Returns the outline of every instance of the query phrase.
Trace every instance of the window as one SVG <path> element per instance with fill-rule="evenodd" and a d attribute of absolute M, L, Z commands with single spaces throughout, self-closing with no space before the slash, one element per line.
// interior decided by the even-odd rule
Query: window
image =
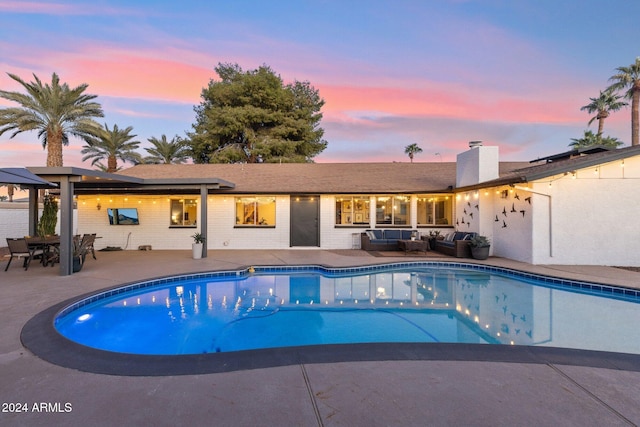
<path fill-rule="evenodd" d="M 275 226 L 276 222 L 275 208 L 276 202 L 274 197 L 266 196 L 268 197 L 239 197 L 235 198 L 236 214 L 236 226 Z"/>
<path fill-rule="evenodd" d="M 417 209 L 417 225 L 448 225 L 452 224 L 452 205 L 453 197 L 450 195 L 422 195 L 418 196 Z"/>
<path fill-rule="evenodd" d="M 378 196 L 376 200 L 376 224 L 379 225 L 385 224 L 398 225 L 406 225 L 410 224 L 410 197 L 406 196 L 398 195 L 396 196 Z"/>
<path fill-rule="evenodd" d="M 182 226 L 195 227 L 197 224 L 197 212 L 198 210 L 197 199 L 184 199 L 170 199 L 170 225 L 179 227 Z"/>
<path fill-rule="evenodd" d="M 368 225 L 370 220 L 370 202 L 369 197 L 349 196 L 336 197 L 336 225 Z"/>

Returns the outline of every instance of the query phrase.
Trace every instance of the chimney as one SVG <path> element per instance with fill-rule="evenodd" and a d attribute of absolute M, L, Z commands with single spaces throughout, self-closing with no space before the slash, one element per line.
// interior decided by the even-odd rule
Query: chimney
<path fill-rule="evenodd" d="M 483 146 L 482 141 L 470 141 L 469 144 L 470 149 L 462 153 L 458 154 L 456 166 L 456 187 L 463 187 L 499 178 L 499 151 L 497 146 Z"/>

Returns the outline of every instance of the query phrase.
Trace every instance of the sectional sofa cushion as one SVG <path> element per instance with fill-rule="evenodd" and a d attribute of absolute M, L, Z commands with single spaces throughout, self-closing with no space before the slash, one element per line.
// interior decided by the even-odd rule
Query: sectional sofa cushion
<path fill-rule="evenodd" d="M 388 230 L 384 230 L 384 239 L 391 240 L 400 240 L 402 235 L 401 230 L 400 230 L 386 229 Z"/>
<path fill-rule="evenodd" d="M 410 240 L 412 235 L 415 232 L 412 230 L 401 230 L 401 239 L 404 240 Z"/>

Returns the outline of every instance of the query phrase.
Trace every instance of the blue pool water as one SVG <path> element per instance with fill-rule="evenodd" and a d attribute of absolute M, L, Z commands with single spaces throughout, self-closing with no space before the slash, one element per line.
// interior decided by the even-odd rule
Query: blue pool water
<path fill-rule="evenodd" d="M 90 347 L 121 353 L 167 355 L 227 352 L 251 349 L 326 344 L 386 342 L 466 343 L 547 346 L 640 354 L 640 292 L 594 284 L 566 281 L 483 266 L 466 267 L 462 264 L 403 263 L 382 266 L 345 269 L 326 269 L 318 267 L 270 268 L 175 277 L 145 282 L 101 293 L 75 303 L 61 311 L 55 321 L 55 328 L 68 339 Z"/>

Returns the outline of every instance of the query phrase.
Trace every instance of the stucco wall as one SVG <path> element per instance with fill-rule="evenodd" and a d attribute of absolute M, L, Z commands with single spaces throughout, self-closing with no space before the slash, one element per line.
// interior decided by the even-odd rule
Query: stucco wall
<path fill-rule="evenodd" d="M 625 159 L 623 168 L 621 161 L 575 171 L 575 178 L 573 173 L 558 175 L 528 184 L 483 189 L 477 192 L 477 200 L 474 192 L 460 193 L 457 202 L 457 229 L 476 231 L 491 238 L 493 255 L 535 264 L 606 265 L 640 266 L 640 229 L 634 222 L 640 212 L 640 158 Z M 478 219 L 474 216 L 469 226 L 469 215 L 464 216 L 464 210 L 475 212 L 475 204 L 480 206 Z"/>
<path fill-rule="evenodd" d="M 534 262 L 540 264 L 583 264 L 640 266 L 640 229 L 636 223 L 640 210 L 640 158 L 629 158 L 624 161 L 624 168 L 621 161 L 610 163 L 597 168 L 589 168 L 576 171 L 575 179 L 572 174 L 555 177 L 557 179 L 535 183 L 537 189 L 550 195 L 553 208 L 551 223 L 553 234 L 551 257 L 543 241 L 536 242 L 534 249 Z M 541 221 L 544 213 L 540 211 Z M 544 231 L 540 226 L 540 234 Z"/>
<path fill-rule="evenodd" d="M 492 196 L 494 203 L 494 208 L 492 214 L 493 230 L 495 247 L 494 255 L 530 263 L 532 259 L 532 229 L 535 201 L 531 198 L 532 194 L 521 189 L 504 187 L 492 192 Z"/>

